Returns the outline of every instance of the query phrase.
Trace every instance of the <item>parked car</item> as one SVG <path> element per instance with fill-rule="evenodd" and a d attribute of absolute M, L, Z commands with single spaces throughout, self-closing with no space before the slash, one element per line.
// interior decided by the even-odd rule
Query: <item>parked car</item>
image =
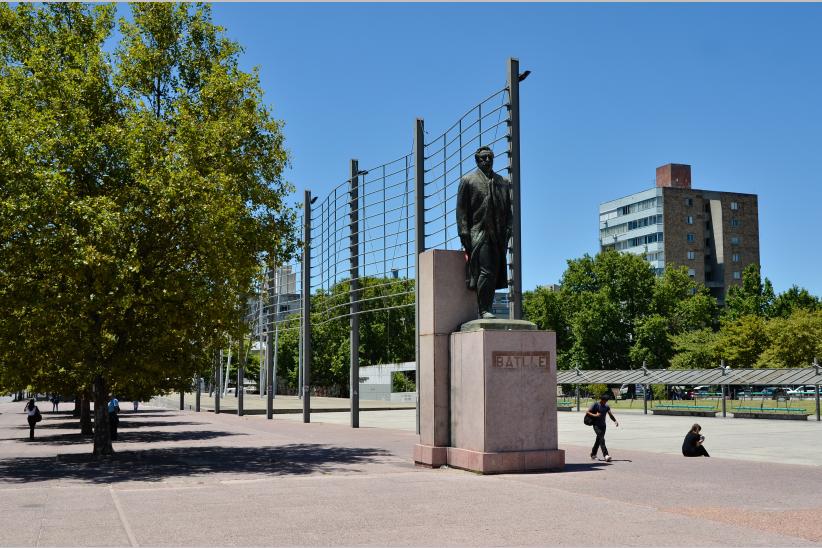
<path fill-rule="evenodd" d="M 764 387 L 759 394 L 753 394 L 763 397 L 770 398 L 775 400 L 781 398 L 791 399 L 787 389 L 783 387 Z"/>
<path fill-rule="evenodd" d="M 816 393 L 815 385 L 805 385 L 794 389 L 788 390 L 787 394 L 793 397 L 814 397 Z"/>

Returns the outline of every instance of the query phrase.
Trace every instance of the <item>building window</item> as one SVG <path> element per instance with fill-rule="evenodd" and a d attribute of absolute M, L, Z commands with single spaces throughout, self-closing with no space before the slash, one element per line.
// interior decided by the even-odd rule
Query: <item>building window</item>
<path fill-rule="evenodd" d="M 692 243 L 695 241 L 695 235 L 692 233 L 687 233 L 686 240 L 687 238 L 687 242 Z"/>
<path fill-rule="evenodd" d="M 688 269 L 688 273 L 689 277 L 694 278 L 695 276 L 695 269 Z"/>
<path fill-rule="evenodd" d="M 740 260 L 740 255 L 739 253 L 735 253 L 733 254 L 732 255 L 732 262 L 739 262 Z"/>
<path fill-rule="evenodd" d="M 730 209 L 735 211 L 740 209 L 740 204 L 737 202 L 734 201 L 730 203 Z"/>
<path fill-rule="evenodd" d="M 687 259 L 692 260 L 696 259 L 695 258 L 695 251 L 687 251 Z"/>
<path fill-rule="evenodd" d="M 730 225 L 731 227 L 736 228 L 740 226 L 740 222 L 739 219 L 733 218 L 732 220 L 731 218 Z"/>
<path fill-rule="evenodd" d="M 693 199 L 691 198 L 685 198 L 685 204 L 687 207 L 691 207 L 693 204 Z"/>
<path fill-rule="evenodd" d="M 686 223 L 690 225 L 693 225 L 694 223 L 693 216 L 687 216 L 686 219 Z"/>
<path fill-rule="evenodd" d="M 734 271 L 732 275 L 733 275 L 733 279 L 738 280 L 742 279 L 741 278 L 741 272 L 739 271 Z"/>
<path fill-rule="evenodd" d="M 736 246 L 734 245 L 739 245 L 740 241 L 740 239 L 738 236 L 734 236 L 730 238 L 730 244 Z"/>

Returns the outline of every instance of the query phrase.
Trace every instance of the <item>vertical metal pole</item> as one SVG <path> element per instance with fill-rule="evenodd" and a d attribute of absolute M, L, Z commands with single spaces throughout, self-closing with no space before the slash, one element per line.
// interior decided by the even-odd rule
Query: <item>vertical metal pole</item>
<path fill-rule="evenodd" d="M 303 257 L 302 272 L 303 278 L 301 290 L 302 294 L 302 329 L 303 333 L 302 342 L 303 378 L 303 423 L 310 423 L 310 388 L 311 354 L 310 294 L 311 274 L 311 192 L 307 189 L 304 193 Z"/>
<path fill-rule="evenodd" d="M 195 378 L 196 387 L 195 385 L 195 411 L 200 413 L 201 409 L 201 400 L 202 380 L 201 375 L 200 377 L 199 372 Z"/>
<path fill-rule="evenodd" d="M 350 231 L 350 315 L 350 420 L 352 428 L 359 428 L 359 310 L 359 187 L 358 162 L 355 158 L 350 163 L 349 219 Z"/>
<path fill-rule="evenodd" d="M 420 255 L 425 249 L 425 228 L 424 185 L 424 120 L 418 117 L 415 122 L 414 147 L 415 193 L 415 321 L 416 365 L 415 373 L 416 389 L 416 433 L 420 434 L 420 393 L 419 389 L 420 385 L 420 274 L 419 270 L 420 262 Z"/>
<path fill-rule="evenodd" d="M 300 307 L 300 311 L 298 331 L 299 335 L 298 336 L 299 341 L 298 348 L 298 385 L 297 390 L 299 399 L 302 399 L 303 387 L 303 346 L 302 342 L 303 332 L 303 315 L 302 311 L 303 299 L 302 290 L 301 288 Z M 302 271 L 301 276 L 302 278 Z"/>
<path fill-rule="evenodd" d="M 519 91 L 519 61 L 514 58 L 509 58 L 508 65 L 508 84 L 510 99 L 509 149 L 511 193 L 513 214 L 512 241 L 513 268 L 512 279 L 509 283 L 509 318 L 514 319 L 522 319 L 522 264 L 521 241 L 521 206 L 520 163 L 520 114 Z"/>
<path fill-rule="evenodd" d="M 645 384 L 644 387 L 643 399 L 644 409 L 644 414 L 648 415 L 647 414 L 648 410 L 647 405 L 649 393 L 649 384 Z"/>
<path fill-rule="evenodd" d="M 722 415 L 724 419 L 726 416 L 726 400 L 727 386 L 724 384 L 722 384 Z"/>
<path fill-rule="evenodd" d="M 237 412 L 237 416 L 243 416 L 244 412 L 244 368 L 245 364 L 244 343 L 244 334 L 241 334 L 239 343 L 237 367 L 237 386 L 235 392 L 238 401 Z"/>
<path fill-rule="evenodd" d="M 265 290 L 266 286 L 267 273 L 260 287 L 258 304 L 259 308 L 258 323 L 258 354 L 259 376 L 258 384 L 259 390 L 259 398 L 263 398 L 267 390 L 267 369 L 264 364 L 265 363 L 263 358 L 264 354 L 264 299 L 263 294 Z"/>
<path fill-rule="evenodd" d="M 271 378 L 273 388 L 271 398 L 276 399 L 277 381 L 278 351 L 278 336 L 279 322 L 276 322 L 277 316 L 275 313 L 274 336 Z M 278 292 L 276 300 L 276 308 L 278 312 L 280 308 L 280 295 Z"/>
<path fill-rule="evenodd" d="M 271 302 L 272 270 L 269 270 L 265 285 L 266 291 L 266 298 L 269 303 L 269 314 L 265 316 L 266 336 L 266 379 L 267 383 L 266 392 L 266 416 L 269 420 L 273 418 L 273 405 L 274 393 L 276 384 L 274 378 L 274 337 L 272 336 L 269 319 L 271 317 L 276 324 L 277 315 L 279 311 L 279 302 L 275 305 Z M 274 279 L 276 279 L 278 269 L 274 268 L 273 273 Z M 270 311 L 274 308 L 274 314 L 272 317 Z"/>
<path fill-rule="evenodd" d="M 220 414 L 220 399 L 222 388 L 222 350 L 215 351 L 217 359 L 215 375 L 215 385 L 214 398 L 215 414 Z"/>
<path fill-rule="evenodd" d="M 820 387 L 819 383 L 815 383 L 815 395 L 816 411 L 816 415 L 817 421 L 820 421 Z M 819 367 L 818 362 L 816 357 L 814 357 L 813 365 L 816 371 L 816 374 L 819 375 Z"/>
<path fill-rule="evenodd" d="M 581 411 L 580 410 L 580 388 L 579 384 L 576 384 L 576 402 L 577 412 Z"/>

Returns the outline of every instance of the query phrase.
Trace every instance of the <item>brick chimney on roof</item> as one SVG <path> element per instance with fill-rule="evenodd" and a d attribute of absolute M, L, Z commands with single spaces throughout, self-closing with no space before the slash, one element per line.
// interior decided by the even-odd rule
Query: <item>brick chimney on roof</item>
<path fill-rule="evenodd" d="M 656 187 L 666 187 L 691 189 L 691 166 L 686 164 L 667 164 L 656 168 Z"/>

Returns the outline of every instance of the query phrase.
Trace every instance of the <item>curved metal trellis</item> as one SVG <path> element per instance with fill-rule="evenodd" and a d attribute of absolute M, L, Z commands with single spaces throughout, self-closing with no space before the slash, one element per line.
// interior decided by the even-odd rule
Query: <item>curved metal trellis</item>
<path fill-rule="evenodd" d="M 459 249 L 460 243 L 456 228 L 456 194 L 461 177 L 475 169 L 474 151 L 482 145 L 491 147 L 495 155 L 495 171 L 514 177 L 516 171 L 518 110 L 512 107 L 518 87 L 512 85 L 511 67 L 519 67 L 514 59 L 509 64 L 508 84 L 473 106 L 442 133 L 430 139 L 421 138 L 422 121 L 418 120 L 415 150 L 411 153 L 372 168 L 360 170 L 358 160 L 352 160 L 347 177 L 319 201 L 306 192 L 304 239 L 308 244 L 302 255 L 307 261 L 296 260 L 273 273 L 275 283 L 269 283 L 266 328 L 270 349 L 272 335 L 301 328 L 303 354 L 311 356 L 308 333 L 311 327 L 347 320 L 350 325 L 352 426 L 358 426 L 359 318 L 367 314 L 416 307 L 416 262 L 419 252 L 425 249 Z M 300 369 L 300 393 L 310 394 L 308 381 L 311 359 L 307 358 Z M 309 318 L 301 303 L 309 303 L 310 321 L 300 318 Z M 304 396 L 304 420 L 308 421 L 307 409 Z M 515 218 L 519 215 L 515 201 Z"/>

